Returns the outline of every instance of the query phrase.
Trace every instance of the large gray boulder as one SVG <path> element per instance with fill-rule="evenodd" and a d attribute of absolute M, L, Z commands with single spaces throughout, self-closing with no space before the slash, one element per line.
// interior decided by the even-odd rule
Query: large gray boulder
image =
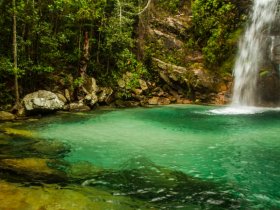
<path fill-rule="evenodd" d="M 31 112 L 35 111 L 38 112 L 50 112 L 63 109 L 64 103 L 55 93 L 49 91 L 43 90 L 39 90 L 39 91 L 31 93 L 27 95 L 23 98 L 23 104 L 26 111 Z"/>

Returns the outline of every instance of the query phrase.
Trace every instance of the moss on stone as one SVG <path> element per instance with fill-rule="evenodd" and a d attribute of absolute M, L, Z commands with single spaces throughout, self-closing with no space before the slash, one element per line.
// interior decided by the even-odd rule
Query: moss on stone
<path fill-rule="evenodd" d="M 4 132 L 9 135 L 15 135 L 25 137 L 31 138 L 29 137 L 35 137 L 35 134 L 31 131 L 27 130 L 23 130 L 9 127 L 7 127 L 3 129 Z"/>
<path fill-rule="evenodd" d="M 123 196 L 114 196 L 107 192 L 102 190 L 90 187 L 84 187 L 72 185 L 66 188 L 56 185 L 44 185 L 40 187 L 36 186 L 25 187 L 18 184 L 8 183 L 0 180 L 0 200 L 1 210 L 22 210 L 26 209 L 31 210 L 104 210 L 108 209 L 121 210 L 133 210 L 137 208 L 146 209 L 157 209 L 146 203 Z"/>

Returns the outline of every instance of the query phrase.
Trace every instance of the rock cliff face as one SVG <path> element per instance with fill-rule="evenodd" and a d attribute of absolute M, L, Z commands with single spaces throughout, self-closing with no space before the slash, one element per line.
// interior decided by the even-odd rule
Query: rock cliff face
<path fill-rule="evenodd" d="M 156 5 L 153 5 L 149 19 L 144 20 L 141 26 L 141 20 L 140 25 L 142 33 L 142 40 L 140 40 L 143 45 L 143 51 L 145 55 L 149 57 L 155 77 L 161 78 L 158 80 L 155 79 L 157 87 L 161 88 L 169 100 L 173 103 L 181 103 L 186 100 L 195 102 L 218 103 L 227 103 L 231 88 L 230 82 L 231 78 L 221 78 L 209 73 L 206 67 L 204 66 L 202 53 L 189 47 L 188 44 L 190 37 L 191 23 L 192 19 L 191 12 L 191 1 L 186 1 L 181 7 L 178 13 L 172 13 L 163 10 Z M 163 97 L 160 95 L 153 95 L 157 97 Z M 151 100 L 153 105 L 156 100 Z M 172 97 L 176 97 L 175 101 Z"/>
<path fill-rule="evenodd" d="M 257 99 L 257 106 L 274 107 L 279 106 L 280 104 L 280 72 L 278 72 L 272 69 L 271 69 L 261 72 L 260 72 L 257 84 L 257 94 L 258 98 Z"/>
<path fill-rule="evenodd" d="M 258 96 L 256 105 L 261 106 L 267 106 L 272 107 L 280 105 L 280 47 L 280 36 L 279 23 L 272 23 L 271 31 L 263 35 L 265 41 L 263 42 L 265 50 L 264 50 L 262 63 L 260 66 L 257 84 L 257 92 L 256 90 Z"/>

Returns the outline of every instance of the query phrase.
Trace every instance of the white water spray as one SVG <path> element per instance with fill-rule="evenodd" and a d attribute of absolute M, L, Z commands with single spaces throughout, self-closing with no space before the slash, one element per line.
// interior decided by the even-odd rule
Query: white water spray
<path fill-rule="evenodd" d="M 269 33 L 271 25 L 275 20 L 277 16 L 277 12 L 278 0 L 255 0 L 254 3 L 250 23 L 247 28 L 244 36 L 240 43 L 239 48 L 239 53 L 235 64 L 234 71 L 235 80 L 234 84 L 233 97 L 232 104 L 240 106 L 252 106 L 256 105 L 257 100 L 257 96 L 256 89 L 258 76 L 263 57 L 265 52 L 264 51 L 265 46 L 264 45 L 265 34 Z"/>

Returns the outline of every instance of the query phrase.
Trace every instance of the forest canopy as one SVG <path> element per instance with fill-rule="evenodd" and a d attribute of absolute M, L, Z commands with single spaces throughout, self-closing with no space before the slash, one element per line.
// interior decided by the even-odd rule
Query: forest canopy
<path fill-rule="evenodd" d="M 140 78 L 153 78 L 153 72 L 149 64 L 153 49 L 141 46 L 140 37 L 146 39 L 146 29 L 141 31 L 140 22 L 149 24 L 150 20 L 154 17 L 168 14 L 175 15 L 191 10 L 192 21 L 188 30 L 184 31 L 185 43 L 187 47 L 195 48 L 202 52 L 204 59 L 204 64 L 215 71 L 217 65 L 222 63 L 235 53 L 236 43 L 240 34 L 238 30 L 245 20 L 244 11 L 248 3 L 232 0 L 196 0 L 192 1 L 172 0 L 168 1 L 124 0 L 16 0 L 14 9 L 11 0 L 0 0 L 0 92 L 0 98 L 1 104 L 14 102 L 14 76 L 18 77 L 20 86 L 20 95 L 36 90 L 44 83 L 51 83 L 50 78 L 59 74 L 70 74 L 74 76 L 73 86 L 78 85 L 82 82 L 78 74 L 84 59 L 87 63 L 87 74 L 96 77 L 99 83 L 106 85 L 116 84 L 118 79 L 126 72 L 131 72 L 136 80 Z M 13 46 L 13 14 L 16 18 L 17 66 L 14 69 Z M 88 39 L 88 54 L 85 59 L 84 49 L 85 39 Z"/>

